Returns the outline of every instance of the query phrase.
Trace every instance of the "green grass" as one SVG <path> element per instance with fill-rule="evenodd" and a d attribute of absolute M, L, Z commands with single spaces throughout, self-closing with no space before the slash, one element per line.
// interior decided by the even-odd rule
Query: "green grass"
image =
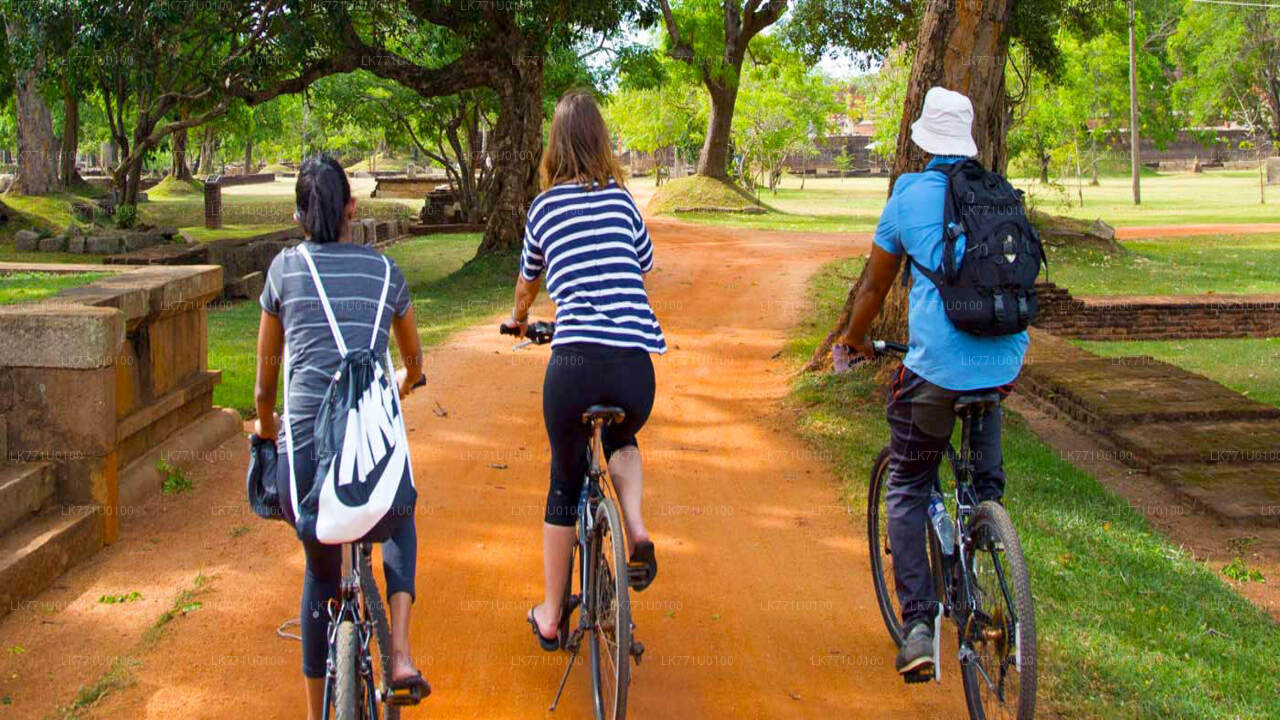
<path fill-rule="evenodd" d="M 199 197 L 203 200 L 203 183 L 194 180 L 190 181 L 182 181 L 168 175 L 159 183 L 146 191 L 149 200 L 155 200 L 163 198 L 188 197 Z"/>
<path fill-rule="evenodd" d="M 1275 259 L 1280 255 L 1280 235 L 1249 235 L 1245 236 L 1205 236 L 1124 241 L 1126 253 L 1110 254 L 1099 250 L 1050 248 L 1048 279 L 1078 295 L 1144 295 L 1220 293 L 1227 294 L 1280 293 L 1280 267 Z"/>
<path fill-rule="evenodd" d="M 372 158 L 365 158 L 343 168 L 349 173 L 361 171 L 392 172 L 400 172 L 405 171 L 412 159 L 404 157 L 388 156 L 377 152 Z"/>
<path fill-rule="evenodd" d="M 1261 402 L 1280 406 L 1280 338 L 1245 338 L 1241 339 L 1209 339 L 1158 341 L 1127 341 L 1121 342 L 1075 341 L 1079 345 L 1092 352 L 1109 357 L 1147 355 L 1205 376 Z"/>
<path fill-rule="evenodd" d="M 230 193 L 223 191 L 222 222 L 227 225 L 265 226 L 284 227 L 293 224 L 294 202 L 292 195 L 282 193 L 268 194 Z M 202 195 L 160 197 L 138 205 L 140 221 L 153 225 L 164 225 L 182 228 L 202 228 L 204 220 Z M 373 217 L 381 220 L 413 217 L 413 210 L 401 201 L 360 198 L 358 216 Z"/>
<path fill-rule="evenodd" d="M 1267 205 L 1258 203 L 1257 175 L 1249 171 L 1212 171 L 1203 173 L 1145 173 L 1142 182 L 1143 205 L 1133 206 L 1129 177 L 1103 177 L 1097 188 L 1084 184 L 1084 207 L 1077 204 L 1074 181 L 1060 189 L 1041 187 L 1036 179 L 1014 178 L 1015 185 L 1028 191 L 1039 210 L 1091 220 L 1099 217 L 1115 227 L 1133 226 L 1222 223 L 1280 222 L 1280 189 L 1270 186 Z M 702 224 L 772 230 L 789 230 L 811 232 L 873 232 L 887 196 L 888 181 L 885 175 L 844 178 L 807 178 L 801 191 L 799 176 L 786 175 L 777 194 L 761 189 L 759 198 L 778 212 L 764 215 L 746 215 L 738 213 L 680 213 L 679 218 Z M 634 178 L 632 185 L 643 186 L 653 183 L 650 178 Z"/>
<path fill-rule="evenodd" d="M 1154 530 L 1126 501 L 1103 488 L 1094 477 L 1068 464 L 1013 415 L 1007 421 L 1004 445 L 1009 484 L 1005 502 L 1018 528 L 1031 572 L 1040 647 L 1041 706 L 1050 716 L 1126 718 L 1255 718 L 1280 716 L 1275 700 L 1280 693 L 1280 626 L 1231 589 L 1225 581 Z M 790 402 L 800 410 L 799 430 L 832 458 L 856 527 L 862 527 L 868 464 L 887 438 L 882 399 L 865 373 L 804 375 L 797 379 Z M 831 264 L 813 282 L 817 309 L 787 353 L 798 364 L 813 350 L 816 332 L 833 322 L 857 263 L 848 261 Z"/>
<path fill-rule="evenodd" d="M 54 296 L 64 289 L 86 285 L 108 275 L 108 273 L 57 273 L 35 272 L 18 272 L 0 275 L 0 305 L 6 305 L 34 301 Z"/>
<path fill-rule="evenodd" d="M 708 177 L 695 175 L 667 181 L 656 189 L 646 208 L 649 213 L 656 214 L 670 213 L 683 209 L 697 209 L 702 208 L 732 210 L 760 210 L 760 203 L 748 193 L 733 185 Z"/>
<path fill-rule="evenodd" d="M 513 257 L 487 257 L 472 261 L 480 238 L 479 234 L 446 234 L 421 237 L 392 246 L 387 253 L 400 266 L 410 289 L 424 347 L 438 343 L 457 330 L 470 326 L 494 314 L 511 301 L 517 260 Z M 234 408 L 247 417 L 254 416 L 253 388 L 256 372 L 256 342 L 260 311 L 256 301 L 244 301 L 214 308 L 209 313 L 209 367 L 222 370 L 222 383 L 215 389 L 214 404 Z"/>

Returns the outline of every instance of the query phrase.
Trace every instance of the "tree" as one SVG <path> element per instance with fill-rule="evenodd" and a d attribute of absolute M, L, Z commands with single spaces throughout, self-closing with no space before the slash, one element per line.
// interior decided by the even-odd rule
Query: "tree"
<path fill-rule="evenodd" d="M 44 194 L 61 188 L 51 114 L 42 94 L 41 77 L 45 64 L 45 55 L 40 49 L 33 47 L 30 40 L 35 28 L 27 24 L 26 19 L 14 12 L 14 7 L 5 6 L 5 15 L 7 55 L 12 64 L 12 86 L 14 102 L 18 151 L 18 171 L 10 187 L 11 192 L 33 195 Z"/>
<path fill-rule="evenodd" d="M 788 156 L 813 148 L 815 137 L 826 133 L 830 117 L 843 110 L 838 86 L 812 68 L 798 53 L 781 48 L 775 43 L 763 43 L 744 72 L 738 107 L 733 123 L 735 144 L 742 152 L 742 178 L 754 186 L 757 175 L 765 175 L 770 190 L 775 192 L 783 171 L 783 163 Z"/>
<path fill-rule="evenodd" d="M 667 35 L 667 52 L 669 56 L 692 67 L 709 94 L 710 106 L 704 143 L 699 156 L 697 173 L 728 181 L 729 145 L 743 62 L 752 39 L 781 16 L 787 5 L 787 0 L 724 0 L 678 0 L 673 7 L 671 0 L 659 0 Z"/>

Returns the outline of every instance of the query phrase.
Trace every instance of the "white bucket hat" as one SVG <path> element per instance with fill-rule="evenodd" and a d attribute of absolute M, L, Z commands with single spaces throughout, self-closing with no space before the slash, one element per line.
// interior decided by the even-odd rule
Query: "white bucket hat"
<path fill-rule="evenodd" d="M 911 125 L 913 143 L 932 155 L 974 157 L 979 153 L 972 136 L 973 108 L 970 99 L 965 95 L 940 87 L 933 87 L 927 92 L 920 118 Z"/>

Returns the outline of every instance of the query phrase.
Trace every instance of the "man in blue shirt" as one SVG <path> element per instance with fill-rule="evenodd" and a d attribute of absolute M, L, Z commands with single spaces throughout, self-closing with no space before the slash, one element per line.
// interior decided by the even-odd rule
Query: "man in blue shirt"
<path fill-rule="evenodd" d="M 926 549 L 929 498 L 955 422 L 954 400 L 963 393 L 997 388 L 1006 393 L 1019 373 L 1028 343 L 1027 332 L 983 338 L 957 329 L 946 316 L 942 299 L 936 286 L 913 267 L 909 299 L 909 350 L 893 383 L 887 413 L 891 431 L 892 468 L 886 500 L 896 588 L 902 610 L 905 639 L 895 664 L 901 674 L 930 674 L 933 668 L 933 622 L 939 608 L 928 564 Z M 855 298 L 850 326 L 840 351 L 857 352 L 870 359 L 876 355 L 866 335 L 899 271 L 905 253 L 928 269 L 940 267 L 943 250 L 943 220 L 947 175 L 928 170 L 978 155 L 971 133 L 973 106 L 966 96 L 936 86 L 927 93 L 921 118 L 912 125 L 912 141 L 933 156 L 925 172 L 900 175 L 884 209 L 876 231 L 866 277 Z M 1001 448 L 1001 416 L 998 408 L 971 430 L 975 484 L 980 500 L 1000 500 L 1004 484 Z M 963 235 L 955 246 L 957 267 L 964 253 Z"/>

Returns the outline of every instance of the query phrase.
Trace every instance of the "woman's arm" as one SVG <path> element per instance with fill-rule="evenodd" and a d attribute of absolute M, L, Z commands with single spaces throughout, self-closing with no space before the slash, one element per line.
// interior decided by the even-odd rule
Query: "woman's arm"
<path fill-rule="evenodd" d="M 507 327 L 518 327 L 522 332 L 528 321 L 529 310 L 540 290 L 541 284 L 541 275 L 532 280 L 527 280 L 520 276 L 515 290 L 513 312 L 510 320 L 503 324 Z"/>
<path fill-rule="evenodd" d="M 402 316 L 392 316 L 392 329 L 401 355 L 402 369 L 396 373 L 401 398 L 409 394 L 413 386 L 422 376 L 423 357 L 420 338 L 412 304 Z"/>
<path fill-rule="evenodd" d="M 282 324 L 277 316 L 264 311 L 261 314 L 257 346 L 257 372 L 255 386 L 255 404 L 258 417 L 255 423 L 255 433 L 264 438 L 275 438 L 278 432 L 277 419 L 274 415 L 284 340 Z"/>

